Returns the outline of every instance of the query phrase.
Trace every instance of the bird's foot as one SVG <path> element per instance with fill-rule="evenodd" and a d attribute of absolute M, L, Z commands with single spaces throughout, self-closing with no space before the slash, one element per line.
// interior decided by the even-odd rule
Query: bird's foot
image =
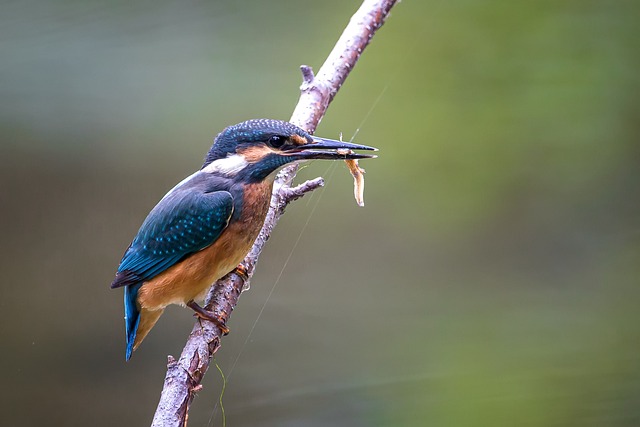
<path fill-rule="evenodd" d="M 201 319 L 207 320 L 212 322 L 219 328 L 223 335 L 227 335 L 230 331 L 226 324 L 225 320 L 213 312 L 205 309 L 199 305 L 193 300 L 190 300 L 186 305 L 194 311 L 195 316 Z"/>
<path fill-rule="evenodd" d="M 240 264 L 232 271 L 243 279 L 246 283 L 249 279 L 247 268 L 242 264 Z"/>

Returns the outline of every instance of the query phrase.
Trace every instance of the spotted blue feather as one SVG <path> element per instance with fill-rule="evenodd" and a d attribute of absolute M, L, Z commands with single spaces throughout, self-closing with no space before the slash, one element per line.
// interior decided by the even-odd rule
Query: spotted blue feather
<path fill-rule="evenodd" d="M 143 223 L 138 233 L 125 253 L 120 264 L 116 278 L 112 284 L 114 288 L 153 278 L 173 265 L 186 256 L 207 247 L 215 241 L 226 226 L 233 211 L 233 200 L 231 194 L 225 191 L 206 193 L 185 190 L 170 193 L 152 210 Z"/>

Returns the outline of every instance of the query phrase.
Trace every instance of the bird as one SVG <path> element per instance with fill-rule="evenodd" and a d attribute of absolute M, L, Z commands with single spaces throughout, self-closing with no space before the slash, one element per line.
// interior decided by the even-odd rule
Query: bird
<path fill-rule="evenodd" d="M 125 355 L 127 362 L 160 317 L 167 306 L 175 304 L 191 308 L 197 317 L 211 321 L 225 334 L 230 332 L 222 319 L 196 302 L 202 300 L 208 289 L 216 281 L 238 267 L 251 248 L 262 227 L 269 207 L 274 180 L 278 170 L 290 163 L 316 159 L 339 160 L 374 158 L 375 155 L 356 153 L 351 150 L 378 151 L 373 147 L 317 137 L 288 122 L 271 119 L 252 119 L 226 128 L 217 135 L 204 160 L 202 167 L 173 187 L 149 213 L 122 257 L 111 288 L 124 288 L 124 303 L 126 346 Z"/>

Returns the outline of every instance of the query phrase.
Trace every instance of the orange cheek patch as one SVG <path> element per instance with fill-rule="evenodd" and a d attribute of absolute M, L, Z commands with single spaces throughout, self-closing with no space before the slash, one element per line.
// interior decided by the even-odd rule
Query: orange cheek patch
<path fill-rule="evenodd" d="M 259 161 L 269 154 L 271 153 L 275 153 L 275 151 L 265 145 L 258 146 L 251 146 L 239 152 L 245 158 L 247 162 L 251 163 L 255 163 Z"/>
<path fill-rule="evenodd" d="M 290 141 L 295 145 L 301 146 L 299 145 L 304 145 L 308 144 L 308 141 L 303 137 L 295 134 L 290 137 Z"/>

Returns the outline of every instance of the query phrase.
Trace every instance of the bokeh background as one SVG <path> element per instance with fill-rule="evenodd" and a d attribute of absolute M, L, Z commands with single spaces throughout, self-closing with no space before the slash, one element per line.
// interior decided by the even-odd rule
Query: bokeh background
<path fill-rule="evenodd" d="M 243 293 L 216 361 L 228 379 L 223 398 L 228 426 L 640 426 L 640 202 L 640 110 L 639 3 L 634 1 L 520 1 L 402 1 L 367 50 L 332 105 L 316 133 L 331 138 L 343 137 L 380 148 L 380 158 L 362 163 L 367 170 L 366 208 L 355 206 L 351 178 L 343 163 L 313 162 L 301 172 L 300 179 L 324 175 L 329 185 L 289 207 L 263 254 L 249 292 Z M 319 68 L 359 1 L 262 1 L 256 0 L 171 2 L 4 0 L 0 11 L 0 309 L 0 410 L 3 426 L 148 426 L 159 397 L 168 353 L 177 356 L 194 322 L 188 309 L 170 308 L 130 362 L 125 364 L 122 293 L 108 288 L 120 258 L 150 208 L 177 182 L 198 168 L 214 136 L 225 126 L 256 117 L 288 119 L 297 100 L 300 63 Z M 220 409 L 214 411 L 222 390 L 222 378 L 213 365 L 191 410 L 189 426 L 222 426 Z"/>

